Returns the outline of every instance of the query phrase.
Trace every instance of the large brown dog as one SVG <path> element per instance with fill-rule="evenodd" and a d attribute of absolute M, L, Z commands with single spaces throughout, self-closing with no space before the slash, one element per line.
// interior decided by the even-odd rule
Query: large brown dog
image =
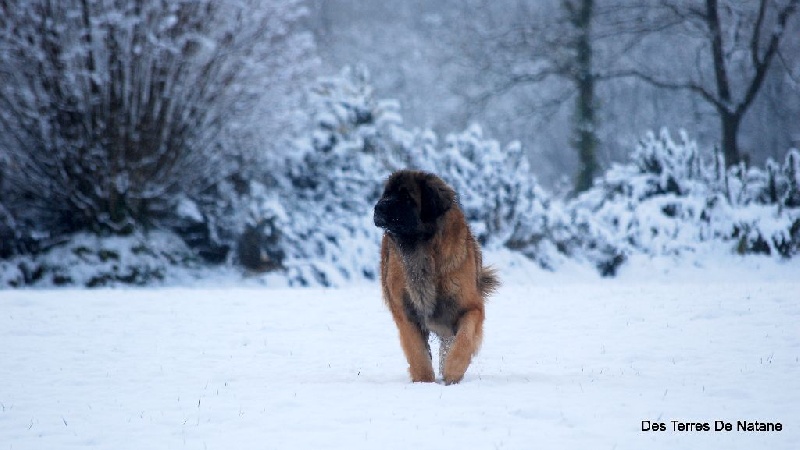
<path fill-rule="evenodd" d="M 456 193 L 445 182 L 433 174 L 418 171 L 403 170 L 394 173 L 387 179 L 382 197 L 375 206 L 374 217 L 375 225 L 385 229 L 381 251 L 381 280 L 384 299 L 398 328 L 402 348 L 408 361 L 411 379 L 415 382 L 432 382 L 435 378 L 428 341 L 429 333 L 433 332 L 440 337 L 440 371 L 446 384 L 456 383 L 461 380 L 473 356 L 478 350 L 482 341 L 485 299 L 499 284 L 493 270 L 482 266 L 481 252 L 456 201 Z"/>

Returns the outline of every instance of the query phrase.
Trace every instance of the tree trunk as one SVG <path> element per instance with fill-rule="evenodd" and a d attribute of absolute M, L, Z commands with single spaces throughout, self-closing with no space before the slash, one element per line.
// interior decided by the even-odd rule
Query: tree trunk
<path fill-rule="evenodd" d="M 725 111 L 720 112 L 722 146 L 726 167 L 730 167 L 738 164 L 741 160 L 741 155 L 739 151 L 737 135 L 742 116 L 738 114 Z"/>
<path fill-rule="evenodd" d="M 576 147 L 579 153 L 580 167 L 576 183 L 576 192 L 582 192 L 592 187 L 593 181 L 599 170 L 599 166 L 596 155 L 597 141 L 595 126 L 594 93 L 594 80 L 590 77 L 579 81 L 579 91 L 578 96 L 576 132 Z"/>
<path fill-rule="evenodd" d="M 574 145 L 579 154 L 580 167 L 575 183 L 575 192 L 581 192 L 591 188 L 594 178 L 599 170 L 596 152 L 598 141 L 596 133 L 596 116 L 595 81 L 592 58 L 591 27 L 592 23 L 594 0 L 580 0 L 579 5 L 568 4 L 569 11 L 572 16 L 572 22 L 576 30 L 575 50 L 576 54 L 576 70 L 574 80 L 577 90 L 577 98 L 574 129 L 575 140 Z"/>

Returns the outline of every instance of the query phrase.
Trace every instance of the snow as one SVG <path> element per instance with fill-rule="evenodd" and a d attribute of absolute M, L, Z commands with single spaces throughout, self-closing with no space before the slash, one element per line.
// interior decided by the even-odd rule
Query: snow
<path fill-rule="evenodd" d="M 382 302 L 376 281 L 336 288 L 272 288 L 238 285 L 105 290 L 0 290 L 0 449 L 87 448 L 139 449 L 290 448 L 402 449 L 413 448 L 662 448 L 791 449 L 800 441 L 800 356 L 798 263 L 761 257 L 685 260 L 635 258 L 615 279 L 601 279 L 592 269 L 566 264 L 556 273 L 542 271 L 513 252 L 493 252 L 486 259 L 500 268 L 505 284 L 487 305 L 484 346 L 460 385 L 410 384 L 392 320 Z M 781 432 L 673 432 L 670 420 L 707 422 L 744 420 L 783 423 Z M 666 422 L 666 432 L 641 432 L 642 420 Z"/>
<path fill-rule="evenodd" d="M 197 204 L 191 200 L 186 198 L 181 198 L 177 203 L 176 211 L 179 217 L 192 219 L 197 222 L 202 222 L 204 219 L 202 214 Z"/>

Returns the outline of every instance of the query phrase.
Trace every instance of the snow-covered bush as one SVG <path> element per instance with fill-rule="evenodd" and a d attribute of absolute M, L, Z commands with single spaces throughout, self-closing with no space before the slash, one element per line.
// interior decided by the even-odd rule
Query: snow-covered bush
<path fill-rule="evenodd" d="M 391 128 L 401 125 L 396 102 L 384 102 L 375 100 L 364 69 L 345 69 L 340 76 L 321 79 L 311 92 L 311 129 L 307 137 L 295 143 L 295 152 L 282 162 L 284 175 L 278 179 L 279 202 L 285 213 L 278 216 L 277 226 L 281 230 L 280 247 L 285 255 L 285 267 L 291 282 L 298 284 L 338 285 L 348 280 L 377 278 L 379 231 L 372 223 L 372 209 L 382 189 L 382 183 L 391 170 L 388 159 Z"/>
<path fill-rule="evenodd" d="M 280 252 L 275 248 L 279 232 L 277 223 L 278 217 L 283 214 L 281 204 L 276 200 L 280 193 L 275 187 L 275 181 L 268 175 L 257 176 L 252 173 L 237 172 L 193 197 L 180 197 L 172 214 L 159 221 L 162 227 L 172 230 L 182 237 L 188 246 L 206 261 L 215 264 L 226 262 L 239 263 L 250 270 L 263 270 L 282 266 Z M 271 183 L 273 187 L 268 187 L 265 183 Z"/>
<path fill-rule="evenodd" d="M 0 152 L 8 158 L 1 194 L 5 207 L 21 222 L 36 226 L 42 237 L 84 231 L 128 234 L 138 227 L 150 227 L 171 216 L 181 198 L 197 198 L 253 162 L 255 150 L 279 148 L 300 96 L 298 85 L 314 62 L 311 36 L 297 29 L 305 10 L 301 0 L 227 0 L 127 1 L 29 0 L 3 3 L 0 29 Z"/>
<path fill-rule="evenodd" d="M 770 158 L 766 163 L 764 169 L 742 165 L 731 168 L 727 180 L 731 200 L 734 204 L 743 205 L 754 203 L 765 205 L 775 204 L 790 208 L 800 208 L 800 151 L 793 149 L 786 154 L 782 165 Z"/>
<path fill-rule="evenodd" d="M 735 239 L 737 252 L 741 254 L 751 253 L 792 257 L 800 251 L 800 152 L 793 148 L 786 155 L 782 165 L 769 158 L 764 168 L 748 167 L 743 164 L 733 167 L 725 174 L 724 185 L 718 181 L 711 184 L 716 187 L 717 203 L 726 205 L 729 209 L 722 220 L 715 218 L 713 236 L 725 239 Z"/>
<path fill-rule="evenodd" d="M 201 267 L 201 261 L 175 234 L 158 232 L 145 235 L 139 234 L 122 237 L 99 237 L 93 234 L 80 233 L 36 255 L 22 255 L 0 260 L 0 288 L 31 286 L 45 287 L 52 286 L 70 286 L 93 287 L 124 285 L 151 285 L 177 278 L 188 269 Z"/>
<path fill-rule="evenodd" d="M 682 133 L 679 140 L 673 140 L 667 131 L 658 134 L 648 133 L 633 152 L 629 163 L 615 165 L 598 180 L 593 188 L 567 204 L 576 238 L 573 242 L 583 249 L 605 273 L 614 274 L 612 268 L 624 261 L 627 255 L 637 252 L 653 255 L 674 255 L 693 251 L 707 241 L 729 241 L 736 252 L 772 254 L 790 257 L 800 249 L 800 209 L 791 206 L 793 195 L 789 175 L 795 152 L 790 152 L 783 167 L 770 162 L 766 169 L 737 167 L 721 175 L 718 162 L 704 162 L 695 144 Z M 591 249 L 603 249 L 592 256 Z"/>
<path fill-rule="evenodd" d="M 800 208 L 800 150 L 796 149 L 792 149 L 787 154 L 783 165 L 780 172 L 783 176 L 780 181 L 776 179 L 775 184 L 776 197 L 779 204 L 789 208 Z"/>
<path fill-rule="evenodd" d="M 593 188 L 580 196 L 570 204 L 575 223 L 600 241 L 604 240 L 618 249 L 617 253 L 624 255 L 636 249 L 653 254 L 671 254 L 690 247 L 700 238 L 698 229 L 684 226 L 684 222 L 697 222 L 704 208 L 705 187 L 696 145 L 684 138 L 676 143 L 665 130 L 659 136 L 648 133 L 632 153 L 630 163 L 623 165 L 615 165 L 600 178 Z M 591 223 L 598 220 L 601 225 Z"/>

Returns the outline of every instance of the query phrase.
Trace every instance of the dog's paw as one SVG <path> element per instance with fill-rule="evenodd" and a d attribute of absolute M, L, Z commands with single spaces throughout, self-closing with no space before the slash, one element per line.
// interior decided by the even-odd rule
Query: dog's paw
<path fill-rule="evenodd" d="M 450 385 L 459 383 L 463 379 L 464 375 L 464 371 L 454 370 L 449 370 L 446 366 L 443 377 L 444 385 Z"/>
<path fill-rule="evenodd" d="M 451 385 L 459 383 L 463 378 L 463 374 L 462 376 L 455 377 L 451 377 L 445 376 L 443 381 L 445 385 Z"/>
<path fill-rule="evenodd" d="M 435 381 L 434 377 L 420 377 L 418 378 L 412 377 L 412 382 L 417 383 L 431 383 Z"/>
<path fill-rule="evenodd" d="M 425 382 L 427 383 L 435 381 L 435 376 L 431 367 L 431 369 L 414 371 L 415 370 L 409 370 L 412 382 Z"/>

